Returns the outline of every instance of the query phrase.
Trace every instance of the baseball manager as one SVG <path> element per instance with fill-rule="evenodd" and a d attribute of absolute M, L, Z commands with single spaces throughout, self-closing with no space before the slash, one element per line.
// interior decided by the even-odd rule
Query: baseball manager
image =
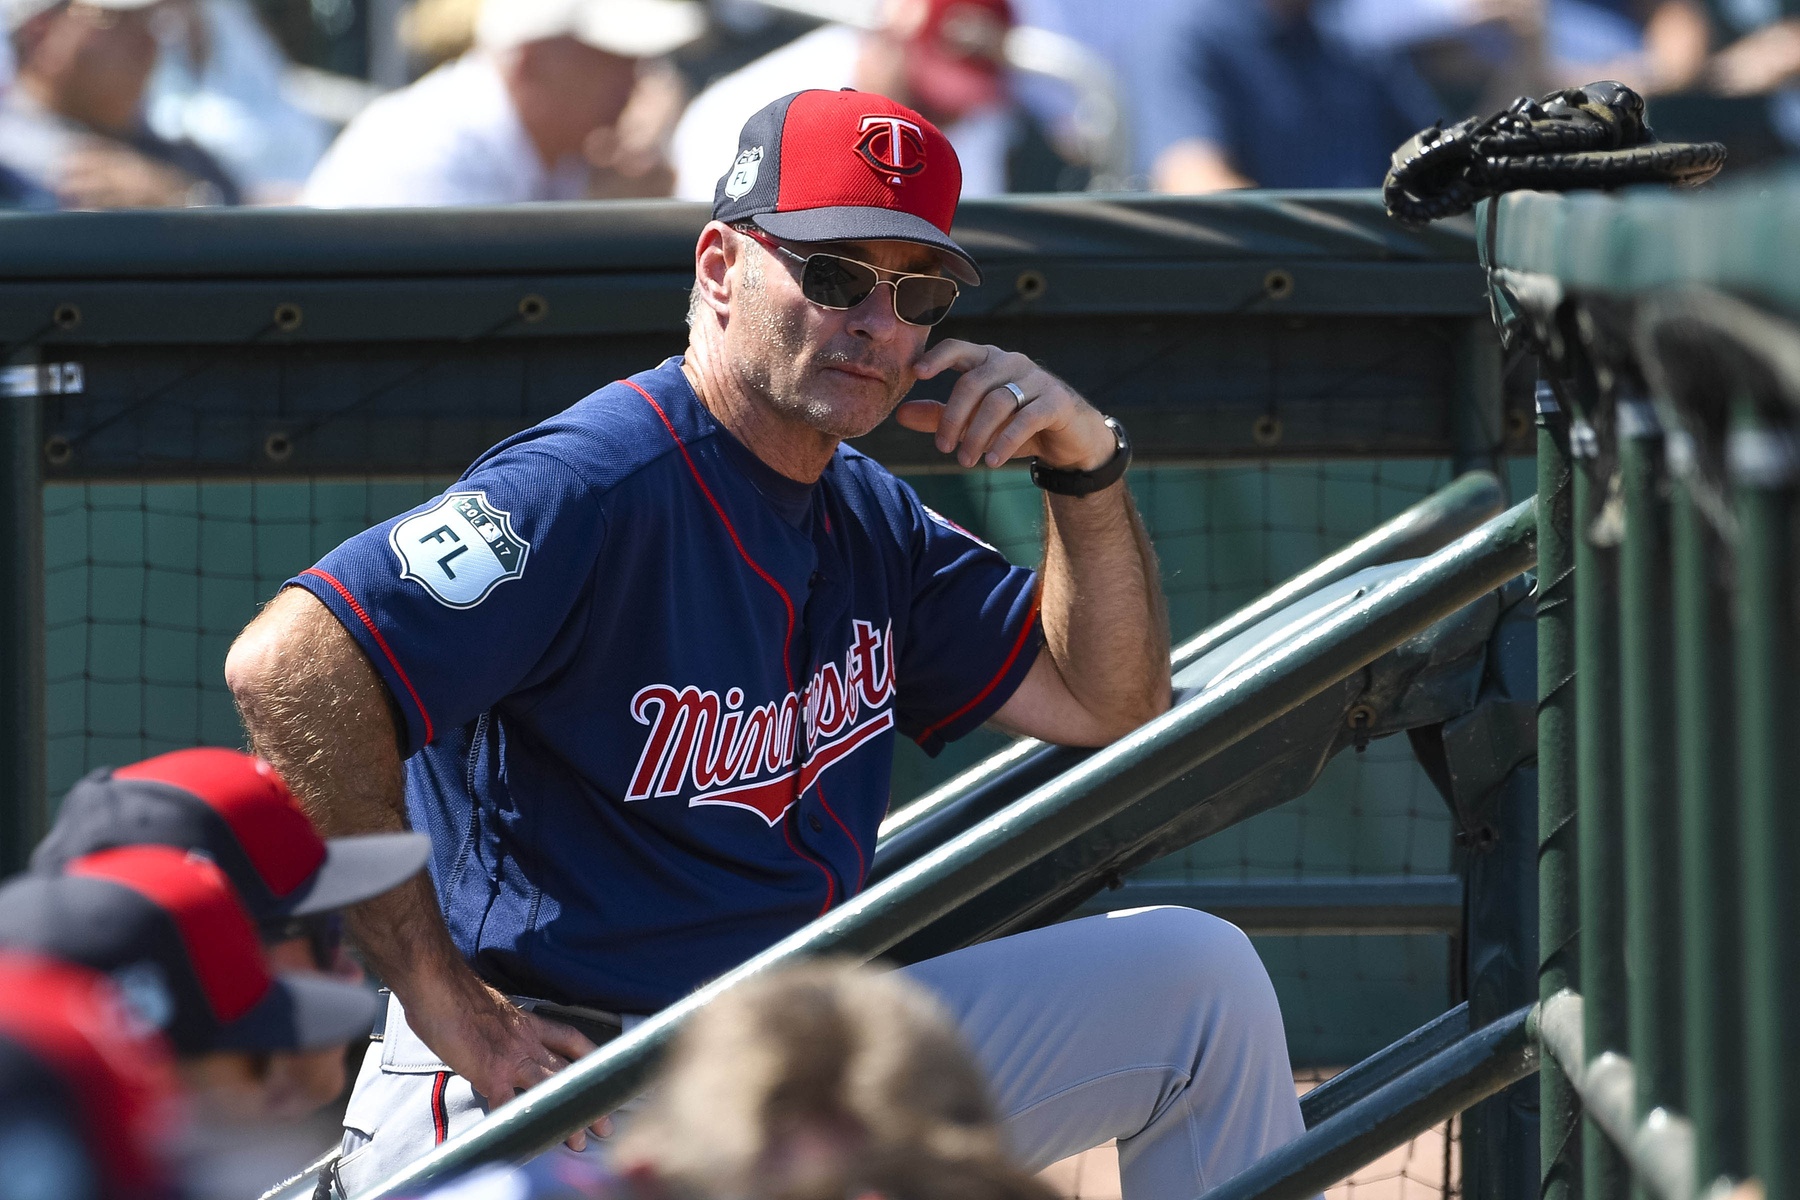
<path fill-rule="evenodd" d="M 417 828 L 433 841 L 430 875 L 356 910 L 353 934 L 394 997 L 347 1111 L 340 1184 L 353 1196 L 639 1020 L 856 894 L 887 806 L 895 734 L 933 751 L 985 723 L 1055 743 L 1101 746 L 1162 712 L 1170 702 L 1168 632 L 1153 554 L 1122 478 L 1131 453 L 1125 431 L 1024 355 L 928 335 L 978 268 L 949 235 L 962 175 L 948 140 L 922 116 L 876 94 L 797 92 L 750 118 L 697 244 L 688 352 L 599 391 L 487 452 L 441 497 L 350 539 L 284 588 L 234 644 L 225 671 L 257 750 L 274 762 L 330 836 Z M 1117 1137 L 1126 1200 L 1191 1198 L 1302 1131 L 1279 1012 L 1265 970 L 1239 930 L 1189 909 L 1159 908 L 1066 923 L 966 949 L 908 969 L 954 1013 L 987 1070 L 1016 1153 L 1033 1167 Z M 967 469 L 1029 456 L 1047 501 L 1042 569 L 1027 571 L 925 506 L 905 484 L 845 444 L 893 414 Z M 902 400 L 914 380 L 959 373 L 946 403 Z"/>

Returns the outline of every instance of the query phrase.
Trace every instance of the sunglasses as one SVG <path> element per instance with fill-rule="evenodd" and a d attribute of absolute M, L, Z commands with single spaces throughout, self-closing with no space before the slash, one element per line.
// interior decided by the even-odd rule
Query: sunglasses
<path fill-rule="evenodd" d="M 802 256 L 753 227 L 734 226 L 737 230 L 770 249 L 801 264 L 800 282 L 802 294 L 810 301 L 828 309 L 845 310 L 858 306 L 878 287 L 886 283 L 892 290 L 895 316 L 902 322 L 918 326 L 932 326 L 944 320 L 959 293 L 957 282 L 943 276 L 893 271 L 837 254 L 820 252 Z"/>

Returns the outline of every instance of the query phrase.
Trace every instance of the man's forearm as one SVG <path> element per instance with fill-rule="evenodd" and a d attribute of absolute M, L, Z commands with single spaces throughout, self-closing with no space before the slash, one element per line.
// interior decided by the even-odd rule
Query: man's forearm
<path fill-rule="evenodd" d="M 327 837 L 406 830 L 403 760 L 385 685 L 351 638 L 317 599 L 297 588 L 277 596 L 235 644 L 227 662 L 227 678 L 254 751 L 274 765 L 321 832 Z M 404 995 L 415 976 L 439 980 L 462 967 L 441 916 L 429 879 L 423 876 L 348 911 L 351 934 L 375 973 Z"/>
<path fill-rule="evenodd" d="M 327 837 L 404 830 L 404 771 L 399 729 L 384 683 L 356 643 L 317 598 L 295 587 L 278 595 L 233 645 L 226 664 L 226 677 L 255 751 L 271 761 Z M 481 1095 L 497 1106 L 594 1048 L 575 1030 L 524 1012 L 480 980 L 460 956 L 449 934 L 430 880 L 422 874 L 388 893 L 350 909 L 350 931 L 370 966 L 402 1001 L 412 1030 Z M 576 1134 L 568 1144 L 580 1150 L 584 1139 Z"/>
<path fill-rule="evenodd" d="M 1091 715 L 1113 726 L 1115 736 L 1163 712 L 1168 706 L 1170 691 L 1168 621 L 1154 551 L 1123 481 L 1083 499 L 1047 494 L 1041 618 L 1047 647 L 1069 691 Z"/>

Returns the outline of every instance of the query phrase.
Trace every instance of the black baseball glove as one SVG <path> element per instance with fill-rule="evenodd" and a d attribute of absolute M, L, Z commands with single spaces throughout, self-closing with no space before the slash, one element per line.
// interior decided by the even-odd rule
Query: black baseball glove
<path fill-rule="evenodd" d="M 1646 122 L 1644 98 L 1630 88 L 1612 80 L 1554 92 L 1537 101 L 1523 96 L 1503 111 L 1485 119 L 1470 118 L 1446 129 L 1439 124 L 1420 132 L 1395 151 L 1383 190 L 1388 214 L 1411 227 L 1468 211 L 1479 199 L 1512 190 L 1612 189 L 1632 184 L 1659 182 L 1691 187 L 1712 178 L 1723 165 L 1727 151 L 1721 143 L 1660 143 Z"/>

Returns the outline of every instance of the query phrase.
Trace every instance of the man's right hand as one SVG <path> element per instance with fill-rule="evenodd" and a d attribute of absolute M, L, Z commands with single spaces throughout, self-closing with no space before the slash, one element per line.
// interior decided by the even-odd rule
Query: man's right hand
<path fill-rule="evenodd" d="M 493 1110 L 597 1048 L 588 1038 L 569 1026 L 521 1010 L 465 968 L 453 984 L 397 989 L 411 1029 L 452 1071 L 468 1080 Z M 587 1131 L 577 1131 L 566 1140 L 570 1150 L 585 1149 Z M 589 1128 L 596 1137 L 607 1137 L 611 1128 L 610 1118 L 602 1118 Z"/>

